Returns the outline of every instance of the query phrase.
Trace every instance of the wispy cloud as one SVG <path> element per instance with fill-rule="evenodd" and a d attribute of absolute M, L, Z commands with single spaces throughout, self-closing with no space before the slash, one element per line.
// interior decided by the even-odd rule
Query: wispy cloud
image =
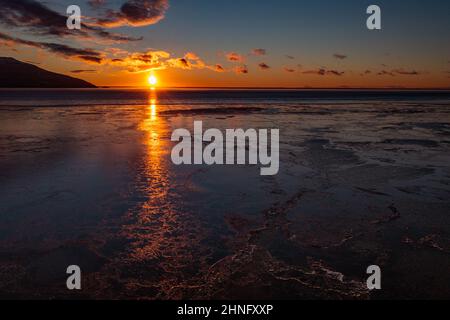
<path fill-rule="evenodd" d="M 244 61 L 244 57 L 241 55 L 235 52 L 228 52 L 230 53 L 226 53 L 225 55 L 228 61 L 233 62 L 242 62 Z"/>
<path fill-rule="evenodd" d="M 97 70 L 87 69 L 79 69 L 70 71 L 72 73 L 78 74 L 83 73 L 95 73 L 96 71 Z"/>
<path fill-rule="evenodd" d="M 385 70 L 381 70 L 381 71 L 377 73 L 377 75 L 382 76 L 390 76 L 394 77 L 396 75 L 393 72 Z"/>
<path fill-rule="evenodd" d="M 343 60 L 348 58 L 348 56 L 343 54 L 342 54 L 337 53 L 333 54 L 333 57 L 340 60 Z"/>
<path fill-rule="evenodd" d="M 175 59 L 171 59 L 167 61 L 168 65 L 172 67 L 188 70 L 190 70 L 192 69 L 192 65 L 191 64 L 187 59 L 183 58 L 179 58 Z"/>
<path fill-rule="evenodd" d="M 414 76 L 422 74 L 422 73 L 415 70 L 408 70 L 400 69 L 396 69 L 392 71 L 395 73 L 401 75 L 409 75 Z"/>
<path fill-rule="evenodd" d="M 217 72 L 224 72 L 226 71 L 222 65 L 218 64 L 212 66 L 208 66 L 209 69 L 214 71 Z"/>
<path fill-rule="evenodd" d="M 283 69 L 285 72 L 292 73 L 299 71 L 301 71 L 302 67 L 302 66 L 303 65 L 299 64 L 295 67 L 289 66 L 285 66 Z"/>
<path fill-rule="evenodd" d="M 406 70 L 402 68 L 397 68 L 399 69 L 387 70 L 381 70 L 381 71 L 377 73 L 377 75 L 382 76 L 392 76 L 392 77 L 397 75 L 406 76 L 417 76 L 422 75 L 425 73 L 424 72 L 413 70 Z"/>
<path fill-rule="evenodd" d="M 318 68 L 320 69 L 308 70 L 302 72 L 303 74 L 307 74 L 323 76 L 329 75 L 334 76 L 341 76 L 345 74 L 345 72 L 344 71 L 330 70 L 323 68 Z"/>
<path fill-rule="evenodd" d="M 195 53 L 191 52 L 187 52 L 185 55 L 185 58 L 189 60 L 197 61 L 200 60 L 199 56 Z"/>
<path fill-rule="evenodd" d="M 234 69 L 237 74 L 248 74 L 249 72 L 248 67 L 245 65 L 241 65 L 243 66 L 238 66 Z"/>
<path fill-rule="evenodd" d="M 267 70 L 271 68 L 270 66 L 263 62 L 261 63 L 260 64 L 259 62 L 258 67 L 263 70 Z"/>
<path fill-rule="evenodd" d="M 345 74 L 345 72 L 343 71 L 331 70 L 327 70 L 326 73 L 328 75 L 341 76 Z"/>
<path fill-rule="evenodd" d="M 0 42 L 4 42 L 17 45 L 21 45 L 33 47 L 43 49 L 48 51 L 62 56 L 68 58 L 74 59 L 81 60 L 86 62 L 100 64 L 103 60 L 103 55 L 101 52 L 91 49 L 87 48 L 83 49 L 77 48 L 62 44 L 54 43 L 41 42 L 26 40 L 19 38 L 12 37 L 6 34 L 0 33 Z"/>
<path fill-rule="evenodd" d="M 256 48 L 252 50 L 251 55 L 258 56 L 263 56 L 267 54 L 267 53 L 266 49 L 258 48 Z"/>

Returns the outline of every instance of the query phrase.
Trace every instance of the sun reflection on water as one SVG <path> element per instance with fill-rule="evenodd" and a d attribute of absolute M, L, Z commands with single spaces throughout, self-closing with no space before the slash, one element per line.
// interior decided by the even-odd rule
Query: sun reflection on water
<path fill-rule="evenodd" d="M 140 283 L 135 289 L 133 285 L 128 286 L 129 291 L 137 290 L 142 296 L 142 287 L 158 286 L 158 297 L 170 298 L 174 296 L 173 288 L 177 285 L 180 289 L 182 281 L 192 276 L 193 262 L 198 269 L 207 257 L 199 257 L 202 235 L 200 224 L 185 205 L 183 196 L 186 188 L 186 179 L 178 175 L 170 160 L 171 144 L 171 129 L 168 118 L 159 115 L 158 111 L 160 107 L 158 103 L 157 90 L 150 90 L 147 105 L 143 111 L 138 128 L 144 135 L 144 155 L 138 166 L 138 171 L 134 188 L 138 197 L 142 199 L 128 213 L 126 223 L 122 225 L 122 236 L 128 240 L 128 246 L 118 262 L 132 269 L 128 274 L 130 283 Z"/>
<path fill-rule="evenodd" d="M 169 173 L 168 152 L 169 134 L 167 125 L 164 120 L 158 116 L 157 92 L 152 90 L 149 95 L 148 104 L 145 116 L 140 125 L 140 129 L 145 132 L 146 157 L 143 170 L 144 191 L 149 198 L 145 205 L 146 208 L 151 208 L 160 210 L 161 206 L 153 206 L 154 202 L 168 203 L 167 197 L 169 188 Z M 142 215 L 141 219 L 145 221 L 150 216 L 156 212 L 150 210 L 146 210 L 146 214 Z"/>

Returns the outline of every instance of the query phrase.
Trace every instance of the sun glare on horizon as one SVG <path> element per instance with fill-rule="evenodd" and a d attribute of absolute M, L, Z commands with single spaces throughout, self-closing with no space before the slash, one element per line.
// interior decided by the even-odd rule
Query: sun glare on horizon
<path fill-rule="evenodd" d="M 154 76 L 153 74 L 148 77 L 148 82 L 151 86 L 155 86 L 158 82 L 158 80 L 155 75 Z"/>

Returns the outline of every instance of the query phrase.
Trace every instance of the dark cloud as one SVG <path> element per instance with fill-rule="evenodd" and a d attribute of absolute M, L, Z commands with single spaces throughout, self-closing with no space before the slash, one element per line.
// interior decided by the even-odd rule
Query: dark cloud
<path fill-rule="evenodd" d="M 223 66 L 219 64 L 217 64 L 209 68 L 212 70 L 218 72 L 225 72 L 225 70 Z"/>
<path fill-rule="evenodd" d="M 415 70 L 408 70 L 400 69 L 396 69 L 391 72 L 401 75 L 410 75 L 414 76 L 416 75 L 420 75 L 421 73 Z"/>
<path fill-rule="evenodd" d="M 394 73 L 390 71 L 383 70 L 379 72 L 378 71 L 377 75 L 382 76 L 390 76 L 394 77 L 395 75 Z"/>
<path fill-rule="evenodd" d="M 0 24 L 10 28 L 19 28 L 24 31 L 43 36 L 53 36 L 57 37 L 72 36 L 86 38 L 94 38 L 96 37 L 111 41 L 123 42 L 143 39 L 141 38 L 134 38 L 108 32 L 98 27 L 82 24 L 82 30 L 71 30 L 67 28 L 67 16 L 59 13 L 34 0 L 0 0 Z"/>
<path fill-rule="evenodd" d="M 326 74 L 329 75 L 341 76 L 345 74 L 346 73 L 342 71 L 332 70 L 328 70 L 327 69 Z"/>
<path fill-rule="evenodd" d="M 258 64 L 259 68 L 263 70 L 267 70 L 270 69 L 270 66 L 263 62 Z"/>
<path fill-rule="evenodd" d="M 340 53 L 336 53 L 332 56 L 337 59 L 342 60 L 347 58 L 347 55 L 339 54 Z"/>
<path fill-rule="evenodd" d="M 129 25 L 130 26 L 145 26 L 155 24 L 157 23 L 165 17 L 165 12 L 168 10 L 169 6 L 168 0 L 129 0 L 122 5 L 119 11 L 108 11 L 107 16 L 96 21 L 100 26 L 109 27 L 117 27 Z"/>
<path fill-rule="evenodd" d="M 226 56 L 227 60 L 228 60 L 232 62 L 240 62 L 244 61 L 244 60 L 243 56 L 235 52 L 229 52 L 231 53 L 227 53 Z"/>
<path fill-rule="evenodd" d="M 337 76 L 341 76 L 345 74 L 345 72 L 343 71 L 332 70 L 328 70 L 324 68 L 318 68 L 320 69 L 312 70 L 308 70 L 301 73 L 306 74 L 308 74 L 324 76 L 328 75 Z"/>
<path fill-rule="evenodd" d="M 248 74 L 249 72 L 248 67 L 245 65 L 241 65 L 243 66 L 239 66 L 235 68 L 235 72 L 238 74 Z"/>
<path fill-rule="evenodd" d="M 77 74 L 82 73 L 92 73 L 97 71 L 95 70 L 90 69 L 82 70 L 84 69 L 81 69 L 77 70 L 73 70 L 69 72 Z"/>
<path fill-rule="evenodd" d="M 85 62 L 100 63 L 102 62 L 103 58 L 101 53 L 97 51 L 90 49 L 81 49 L 72 47 L 62 44 L 41 42 L 25 40 L 18 38 L 12 37 L 6 34 L 0 33 L 0 41 L 21 45 L 29 46 L 46 50 L 53 53 L 63 56 L 67 58 L 72 58 L 85 61 Z"/>
<path fill-rule="evenodd" d="M 103 59 L 99 57 L 97 57 L 90 55 L 71 55 L 70 53 L 58 52 L 61 54 L 67 57 L 73 57 L 73 56 L 85 61 L 85 62 L 89 62 L 98 64 L 102 63 Z"/>
<path fill-rule="evenodd" d="M 185 69 L 189 70 L 196 69 L 202 69 L 207 68 L 211 70 L 215 69 L 210 67 L 212 66 L 207 66 L 206 64 L 199 56 L 192 52 L 187 52 L 184 57 L 175 59 L 171 59 L 167 60 L 167 66 L 177 68 Z"/>
<path fill-rule="evenodd" d="M 176 61 L 178 61 L 178 65 L 183 68 L 189 69 L 190 68 L 190 64 L 185 58 L 181 58 Z"/>
<path fill-rule="evenodd" d="M 292 60 L 293 60 L 295 59 L 296 58 L 290 55 L 285 55 L 286 58 Z"/>
<path fill-rule="evenodd" d="M 289 73 L 293 73 L 297 71 L 296 70 L 292 68 L 286 67 L 285 66 L 284 71 L 285 71 Z"/>
<path fill-rule="evenodd" d="M 316 70 L 308 70 L 303 72 L 303 74 L 309 74 L 318 75 L 322 75 L 322 76 L 326 74 L 326 70 L 324 69 L 318 69 Z"/>
<path fill-rule="evenodd" d="M 258 48 L 256 48 L 252 50 L 251 54 L 257 56 L 263 56 L 267 54 L 267 53 L 266 49 Z"/>
<path fill-rule="evenodd" d="M 421 75 L 424 73 L 414 70 L 407 70 L 400 68 L 399 69 L 387 70 L 383 70 L 377 73 L 377 75 L 382 76 L 392 76 L 392 77 L 396 75 L 411 76 L 416 76 Z"/>

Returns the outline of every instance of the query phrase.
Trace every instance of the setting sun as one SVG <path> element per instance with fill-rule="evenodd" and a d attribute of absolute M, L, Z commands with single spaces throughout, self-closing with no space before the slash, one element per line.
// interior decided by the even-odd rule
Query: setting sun
<path fill-rule="evenodd" d="M 154 75 L 150 75 L 148 79 L 148 83 L 152 86 L 155 86 L 156 85 L 158 81 L 157 79 Z"/>

